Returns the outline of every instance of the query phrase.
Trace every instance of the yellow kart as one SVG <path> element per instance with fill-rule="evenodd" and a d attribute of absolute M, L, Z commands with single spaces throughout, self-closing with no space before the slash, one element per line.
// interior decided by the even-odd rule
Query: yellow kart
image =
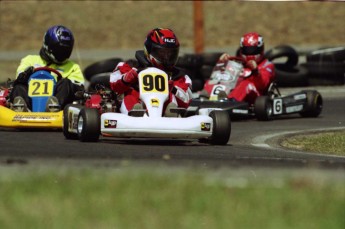
<path fill-rule="evenodd" d="M 59 79 L 63 76 L 56 70 L 48 67 L 41 67 L 35 69 L 28 82 L 28 94 L 32 101 L 32 111 L 28 112 L 16 112 L 11 109 L 11 105 L 8 99 L 11 88 L 0 88 L 0 127 L 17 128 L 62 128 L 63 118 L 63 111 L 55 112 L 45 112 L 46 103 L 49 97 L 53 95 L 55 88 L 56 82 L 55 77 L 50 73 L 53 72 L 57 75 L 57 79 Z"/>

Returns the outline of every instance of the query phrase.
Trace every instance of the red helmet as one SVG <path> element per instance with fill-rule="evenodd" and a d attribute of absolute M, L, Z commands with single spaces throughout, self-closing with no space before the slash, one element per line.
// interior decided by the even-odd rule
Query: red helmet
<path fill-rule="evenodd" d="M 179 52 L 179 41 L 174 33 L 171 29 L 163 28 L 155 28 L 148 33 L 146 40 L 144 44 L 144 48 L 145 54 L 150 63 L 154 66 L 161 69 L 169 68 L 173 67 L 176 63 L 178 58 Z"/>
<path fill-rule="evenodd" d="M 255 32 L 250 32 L 252 33 L 248 33 L 244 34 L 240 41 L 240 56 L 246 60 L 247 61 L 251 60 L 255 60 L 258 64 L 264 57 L 264 44 L 263 37 L 259 34 Z"/>

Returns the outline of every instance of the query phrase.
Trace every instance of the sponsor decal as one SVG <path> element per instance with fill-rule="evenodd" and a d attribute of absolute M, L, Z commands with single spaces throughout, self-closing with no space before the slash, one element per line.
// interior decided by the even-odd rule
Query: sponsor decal
<path fill-rule="evenodd" d="M 175 39 L 173 38 L 164 38 L 164 42 L 169 43 L 175 43 Z"/>
<path fill-rule="evenodd" d="M 109 120 L 105 119 L 104 122 L 104 127 L 107 128 L 116 128 L 117 126 L 117 120 Z"/>
<path fill-rule="evenodd" d="M 210 131 L 211 125 L 210 123 L 206 123 L 202 122 L 201 125 L 201 130 L 204 131 Z"/>
<path fill-rule="evenodd" d="M 28 114 L 28 115 L 17 114 L 13 117 L 12 121 L 15 122 L 28 122 L 32 121 L 37 122 L 44 122 L 49 121 L 53 119 L 55 120 L 56 119 L 60 116 L 58 115 L 32 115 Z"/>
<path fill-rule="evenodd" d="M 233 109 L 232 112 L 235 113 L 244 114 L 248 114 L 248 110 L 237 109 Z"/>
<path fill-rule="evenodd" d="M 298 112 L 302 110 L 303 109 L 303 105 L 299 105 L 295 106 L 287 107 L 286 110 L 287 113 Z"/>
<path fill-rule="evenodd" d="M 294 99 L 297 100 L 306 99 L 306 94 L 297 94 L 299 95 L 294 95 Z"/>
<path fill-rule="evenodd" d="M 77 129 L 78 125 L 78 114 L 76 113 L 72 113 L 74 112 L 69 111 L 68 115 L 69 117 L 68 116 L 69 124 L 69 129 Z"/>
<path fill-rule="evenodd" d="M 159 100 L 154 98 L 152 98 L 151 101 L 151 106 L 156 107 L 160 106 L 159 105 Z"/>

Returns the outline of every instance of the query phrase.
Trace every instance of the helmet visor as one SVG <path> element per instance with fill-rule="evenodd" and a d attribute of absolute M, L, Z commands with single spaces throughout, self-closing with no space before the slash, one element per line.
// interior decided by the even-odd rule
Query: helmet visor
<path fill-rule="evenodd" d="M 57 44 L 53 46 L 51 51 L 53 55 L 58 63 L 62 63 L 66 61 L 71 55 L 72 51 L 72 47 L 64 46 L 62 46 Z"/>
<path fill-rule="evenodd" d="M 161 64 L 167 67 L 170 67 L 175 65 L 177 61 L 179 52 L 179 48 L 178 47 L 172 48 L 161 47 L 153 45 L 151 52 L 151 55 L 160 62 L 161 62 Z"/>
<path fill-rule="evenodd" d="M 256 55 L 262 53 L 263 50 L 263 46 L 259 47 L 255 46 L 243 46 L 241 49 L 242 54 L 245 55 Z"/>

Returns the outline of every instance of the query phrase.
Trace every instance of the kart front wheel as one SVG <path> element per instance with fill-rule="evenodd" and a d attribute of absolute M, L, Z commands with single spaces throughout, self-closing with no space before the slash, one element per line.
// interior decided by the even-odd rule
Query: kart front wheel
<path fill-rule="evenodd" d="M 229 115 L 228 112 L 220 110 L 215 110 L 211 112 L 209 116 L 213 119 L 213 130 L 212 135 L 208 140 L 209 143 L 215 145 L 226 145 L 228 142 L 230 138 L 231 132 L 231 120 Z"/>
<path fill-rule="evenodd" d="M 323 103 L 322 97 L 320 93 L 314 90 L 309 90 L 311 91 L 305 91 L 306 95 L 306 99 L 307 99 L 305 107 L 301 113 L 300 111 L 300 115 L 303 117 L 318 117 L 322 111 Z"/>
<path fill-rule="evenodd" d="M 85 108 L 80 111 L 80 113 L 78 117 L 78 125 L 77 129 L 79 140 L 83 142 L 95 142 L 99 140 L 100 132 L 100 118 L 99 111 L 96 109 L 89 108 Z"/>
<path fill-rule="evenodd" d="M 268 121 L 273 119 L 273 110 L 272 103 L 271 99 L 267 96 L 260 96 L 256 98 L 254 105 L 254 112 L 257 119 L 261 121 Z"/>

